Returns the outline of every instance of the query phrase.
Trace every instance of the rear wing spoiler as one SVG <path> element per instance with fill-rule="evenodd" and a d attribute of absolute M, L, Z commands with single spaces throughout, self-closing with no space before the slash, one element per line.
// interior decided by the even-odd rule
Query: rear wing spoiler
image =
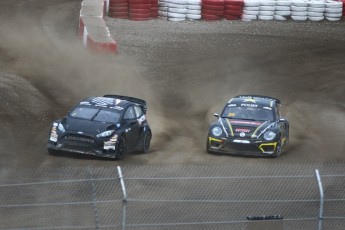
<path fill-rule="evenodd" d="M 243 98 L 258 99 L 264 99 L 274 101 L 278 104 L 281 104 L 281 101 L 278 99 L 273 97 L 258 95 L 237 95 L 239 96 L 235 96 L 235 98 Z"/>
<path fill-rule="evenodd" d="M 124 100 L 136 103 L 140 105 L 144 110 L 145 114 L 147 110 L 147 105 L 146 101 L 138 98 L 128 96 L 118 95 L 105 95 L 102 97 L 112 98 L 117 99 Z"/>

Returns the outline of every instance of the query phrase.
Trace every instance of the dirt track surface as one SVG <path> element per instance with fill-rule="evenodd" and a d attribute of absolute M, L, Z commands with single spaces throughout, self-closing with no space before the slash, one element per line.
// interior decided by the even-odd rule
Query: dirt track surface
<path fill-rule="evenodd" d="M 5 0 L 0 3 L 0 94 L 2 100 L 0 107 L 0 141 L 1 167 L 78 166 L 88 165 L 99 166 L 147 164 L 190 164 L 247 163 L 253 164 L 282 162 L 291 163 L 345 162 L 345 22 L 261 22 L 222 21 L 216 22 L 188 22 L 176 23 L 160 20 L 139 22 L 106 18 L 109 27 L 120 48 L 118 57 L 93 55 L 85 50 L 76 35 L 80 0 L 56 0 L 52 1 L 36 0 Z M 62 117 L 75 102 L 85 97 L 110 93 L 125 94 L 144 98 L 148 101 L 149 111 L 148 117 L 154 136 L 151 153 L 144 155 L 131 155 L 121 162 L 72 155 L 52 156 L 47 153 L 45 146 L 50 124 L 54 119 Z M 205 145 L 208 123 L 214 119 L 212 113 L 220 111 L 226 100 L 238 94 L 261 94 L 281 98 L 284 104 L 283 114 L 290 120 L 290 145 L 287 153 L 277 159 L 245 158 L 240 157 L 207 155 Z"/>

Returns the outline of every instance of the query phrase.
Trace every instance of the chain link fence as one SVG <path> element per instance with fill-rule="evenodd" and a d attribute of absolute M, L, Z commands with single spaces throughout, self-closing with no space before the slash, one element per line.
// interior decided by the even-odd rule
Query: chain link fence
<path fill-rule="evenodd" d="M 263 230 L 298 229 L 324 229 L 337 230 L 344 229 L 345 223 L 345 164 L 306 165 L 302 164 L 265 164 L 249 163 L 244 165 L 177 165 L 101 168 L 69 168 L 26 170 L 1 170 L 0 179 L 0 229 L 76 229 L 163 230 L 184 229 L 188 230 L 219 229 Z"/>

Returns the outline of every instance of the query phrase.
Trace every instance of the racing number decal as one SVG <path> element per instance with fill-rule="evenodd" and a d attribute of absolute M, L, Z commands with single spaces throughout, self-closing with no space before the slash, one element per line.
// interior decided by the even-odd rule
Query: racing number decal
<path fill-rule="evenodd" d="M 137 120 L 140 126 L 145 120 L 146 122 L 146 118 L 144 114 L 143 116 L 138 119 Z"/>

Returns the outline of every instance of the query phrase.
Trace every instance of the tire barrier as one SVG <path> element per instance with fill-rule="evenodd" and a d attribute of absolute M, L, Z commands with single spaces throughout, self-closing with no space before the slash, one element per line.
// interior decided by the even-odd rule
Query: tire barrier
<path fill-rule="evenodd" d="M 324 19 L 325 6 L 325 2 L 321 1 L 311 1 L 309 2 L 308 3 L 308 20 L 313 21 L 320 21 Z"/>
<path fill-rule="evenodd" d="M 129 19 L 138 21 L 147 20 L 151 19 L 151 0 L 128 0 L 129 2 Z"/>
<path fill-rule="evenodd" d="M 320 21 L 326 19 L 330 21 L 339 21 L 345 14 L 344 4 L 345 0 L 159 0 L 157 4 L 159 17 L 172 21 L 197 20 L 201 19 L 209 21 L 225 19 L 228 20 L 235 20 L 242 19 L 242 21 L 263 20 L 273 20 L 284 21 L 290 19 L 296 21 Z"/>
<path fill-rule="evenodd" d="M 128 19 L 129 17 L 129 4 L 128 0 L 109 0 L 109 5 L 108 16 L 112 18 Z"/>
<path fill-rule="evenodd" d="M 117 44 L 111 36 L 108 28 L 103 18 L 106 14 L 110 7 L 110 2 L 106 0 L 83 0 L 81 4 L 80 14 L 79 21 L 78 35 L 83 41 L 83 45 L 88 49 L 96 53 L 106 53 L 117 54 Z"/>
<path fill-rule="evenodd" d="M 261 20 L 273 20 L 274 18 L 276 2 L 275 0 L 260 0 L 259 12 L 258 19 Z"/>
<path fill-rule="evenodd" d="M 343 8 L 344 2 L 338 1 L 327 1 L 329 2 L 325 2 L 325 16 L 328 21 L 339 21 L 344 14 L 344 10 Z"/>
<path fill-rule="evenodd" d="M 201 18 L 201 8 L 202 1 L 200 0 L 188 0 L 187 3 L 187 9 L 186 18 L 189 20 L 200 20 Z"/>
<path fill-rule="evenodd" d="M 158 3 L 158 15 L 159 17 L 167 20 L 168 14 L 168 4 L 169 6 L 168 0 L 159 0 Z"/>
<path fill-rule="evenodd" d="M 224 19 L 223 18 L 224 14 L 224 0 L 202 0 L 202 4 L 201 15 L 203 20 L 211 21 Z"/>
<path fill-rule="evenodd" d="M 187 10 L 187 0 L 168 0 L 168 8 L 167 19 L 170 21 L 176 21 L 174 22 L 180 21 L 184 21 L 186 20 Z"/>
<path fill-rule="evenodd" d="M 291 3 L 291 18 L 296 21 L 304 21 L 308 19 L 308 5 L 309 5 L 308 1 L 300 0 L 293 0 Z"/>
<path fill-rule="evenodd" d="M 158 6 L 158 0 L 151 0 L 151 18 L 156 18 L 159 16 L 158 13 L 159 4 Z"/>
<path fill-rule="evenodd" d="M 288 19 L 291 15 L 291 2 L 288 0 L 277 0 L 276 3 L 274 16 L 274 20 L 284 21 Z"/>
<path fill-rule="evenodd" d="M 224 0 L 224 18 L 228 20 L 237 20 L 241 19 L 242 14 L 243 10 L 244 2 L 243 0 Z"/>
<path fill-rule="evenodd" d="M 244 3 L 243 12 L 241 17 L 242 21 L 248 21 L 257 20 L 258 18 L 260 7 L 260 1 L 258 0 L 244 0 Z"/>

